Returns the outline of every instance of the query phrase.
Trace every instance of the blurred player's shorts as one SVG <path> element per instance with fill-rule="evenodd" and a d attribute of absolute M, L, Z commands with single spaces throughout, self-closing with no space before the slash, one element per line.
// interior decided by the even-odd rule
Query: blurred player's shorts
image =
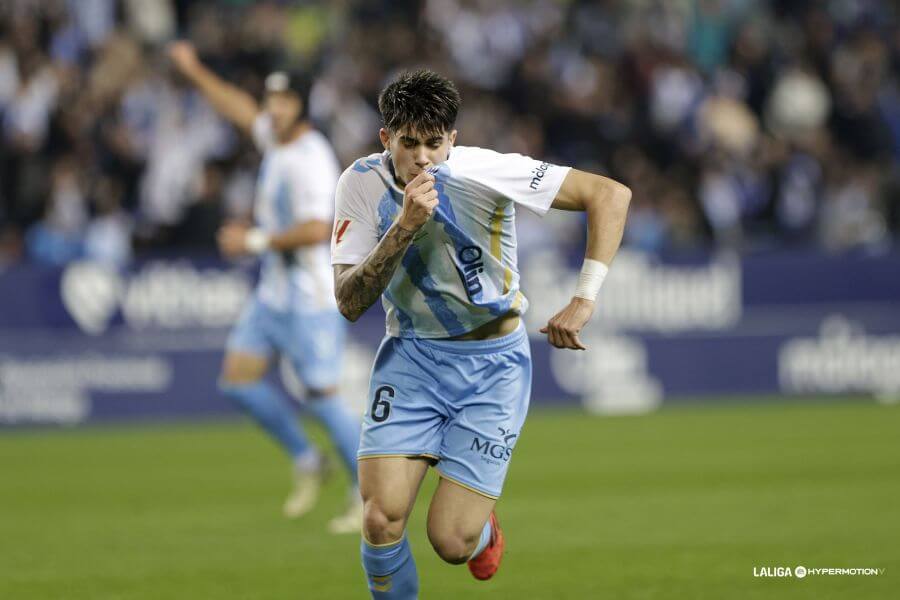
<path fill-rule="evenodd" d="M 244 352 L 268 357 L 277 351 L 289 360 L 296 374 L 307 389 L 322 389 L 334 386 L 339 383 L 346 328 L 345 322 L 337 310 L 310 312 L 295 310 L 280 311 L 268 306 L 255 297 L 248 302 L 231 332 L 226 346 L 229 351 Z"/>

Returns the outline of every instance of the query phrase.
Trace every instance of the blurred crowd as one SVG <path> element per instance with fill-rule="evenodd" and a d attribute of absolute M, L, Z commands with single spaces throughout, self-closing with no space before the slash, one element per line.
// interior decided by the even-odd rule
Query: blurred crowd
<path fill-rule="evenodd" d="M 193 40 L 203 60 L 222 76 L 259 97 L 266 73 L 285 66 L 315 75 L 308 114 L 331 139 L 343 165 L 378 149 L 377 92 L 400 69 L 425 65 L 456 80 L 463 98 L 458 143 L 518 152 L 610 175 L 629 185 L 634 193 L 625 244 L 663 255 L 712 247 L 756 251 L 786 247 L 886 252 L 900 240 L 900 27 L 897 4 L 886 0 L 779 1 L 727 0 L 336 0 L 330 1 L 4 0 L 0 3 L 0 265 L 25 260 L 57 265 L 84 256 L 120 265 L 145 252 L 214 250 L 216 229 L 226 220 L 249 217 L 259 156 L 170 68 L 165 45 L 176 37 Z M 578 243 L 571 219 L 523 219 L 522 245 Z"/>

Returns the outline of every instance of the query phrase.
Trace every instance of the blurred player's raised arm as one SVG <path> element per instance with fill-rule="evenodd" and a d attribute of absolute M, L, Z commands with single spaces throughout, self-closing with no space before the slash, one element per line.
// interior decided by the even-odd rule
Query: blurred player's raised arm
<path fill-rule="evenodd" d="M 193 45 L 185 41 L 172 42 L 168 49 L 169 57 L 179 72 L 195 86 L 196 86 L 216 111 L 248 135 L 252 133 L 253 123 L 261 109 L 252 96 L 243 90 L 226 82 L 203 64 L 200 60 Z"/>
<path fill-rule="evenodd" d="M 548 335 L 548 341 L 556 347 L 574 349 L 586 349 L 579 339 L 579 333 L 592 316 L 597 295 L 611 263 L 621 243 L 631 192 L 629 188 L 609 178 L 571 169 L 566 176 L 551 205 L 552 208 L 571 211 L 582 211 L 586 213 L 588 231 L 585 258 L 576 288 L 570 303 L 550 319 L 541 332 Z"/>

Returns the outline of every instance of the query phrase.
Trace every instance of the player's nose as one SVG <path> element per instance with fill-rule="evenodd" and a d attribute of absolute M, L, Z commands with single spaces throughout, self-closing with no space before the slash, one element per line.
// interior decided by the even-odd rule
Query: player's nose
<path fill-rule="evenodd" d="M 422 169 L 428 168 L 430 165 L 430 160 L 427 154 L 424 149 L 417 150 L 414 157 L 415 164 Z"/>

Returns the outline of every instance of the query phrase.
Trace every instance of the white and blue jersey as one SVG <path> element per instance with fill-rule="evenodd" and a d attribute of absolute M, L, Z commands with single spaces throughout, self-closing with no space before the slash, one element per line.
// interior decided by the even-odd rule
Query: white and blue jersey
<path fill-rule="evenodd" d="M 296 373 L 308 388 L 323 389 L 338 384 L 346 326 L 338 311 L 334 296 L 328 244 L 324 243 L 301 247 L 289 252 L 268 251 L 263 256 L 260 278 L 254 297 L 247 303 L 227 342 L 228 349 L 263 356 L 279 352 L 290 360 Z M 317 131 L 309 131 L 288 144 L 277 144 L 269 117 L 261 115 L 253 125 L 254 140 L 265 155 L 260 170 L 255 201 L 255 219 L 258 227 L 273 235 L 305 222 L 316 221 L 330 222 L 333 217 L 333 195 L 339 172 L 338 163 L 327 139 Z"/>
<path fill-rule="evenodd" d="M 254 213 L 257 226 L 270 234 L 276 234 L 304 222 L 315 221 L 331 222 L 334 212 L 334 192 L 340 171 L 339 164 L 327 139 L 318 131 L 310 130 L 288 144 L 278 144 L 269 117 L 263 114 L 256 118 L 253 128 L 253 139 L 263 155 L 257 184 Z M 328 245 L 324 243 L 297 248 L 289 252 L 267 251 L 262 258 L 262 268 L 256 294 L 261 303 L 276 310 L 298 310 L 312 312 L 336 308 Z"/>
<path fill-rule="evenodd" d="M 442 477 L 489 498 L 499 497 L 528 410 L 531 382 L 530 346 L 523 325 L 507 336 L 483 341 L 460 341 L 441 339 L 461 335 L 507 313 L 524 313 L 528 303 L 519 290 L 514 219 L 516 203 L 543 214 L 549 209 L 569 169 L 515 154 L 502 154 L 475 147 L 455 147 L 448 160 L 433 169 L 439 201 L 432 218 L 419 230 L 382 296 L 387 315 L 387 335 L 376 354 L 358 454 L 360 460 L 388 456 L 426 457 L 435 462 Z M 357 264 L 366 258 L 400 213 L 404 193 L 395 183 L 390 156 L 386 153 L 360 159 L 344 172 L 337 187 L 335 229 L 332 241 L 332 264 Z"/>
<path fill-rule="evenodd" d="M 383 303 L 387 316 L 386 329 L 389 336 L 409 338 L 446 338 L 464 334 L 507 313 L 522 314 L 527 308 L 527 301 L 520 291 L 516 257 L 515 204 L 522 205 L 542 215 L 549 209 L 569 169 L 518 154 L 503 154 L 482 148 L 458 146 L 452 149 L 448 160 L 432 170 L 439 201 L 432 218 L 418 232 L 383 294 Z M 395 181 L 390 155 L 386 152 L 359 159 L 342 174 L 337 186 L 334 236 L 332 240 L 332 264 L 358 264 L 369 254 L 398 216 L 402 207 L 403 191 Z"/>

